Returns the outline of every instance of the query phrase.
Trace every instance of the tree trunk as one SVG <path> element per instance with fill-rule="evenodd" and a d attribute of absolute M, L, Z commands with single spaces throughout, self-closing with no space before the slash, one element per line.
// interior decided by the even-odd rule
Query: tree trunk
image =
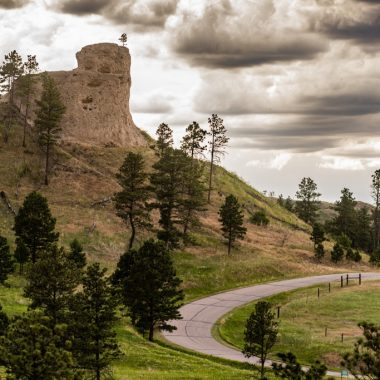
<path fill-rule="evenodd" d="M 154 324 L 151 324 L 149 328 L 149 341 L 153 341 L 154 333 Z"/>
<path fill-rule="evenodd" d="M 23 137 L 23 141 L 22 146 L 25 147 L 26 147 L 26 134 L 27 122 L 29 107 L 29 93 L 26 102 L 27 102 L 26 105 L 24 119 Z"/>
<path fill-rule="evenodd" d="M 136 233 L 136 228 L 132 217 L 130 214 L 129 219 L 130 217 L 131 231 L 131 235 L 129 243 L 129 250 L 133 249 L 132 248 Z"/>
<path fill-rule="evenodd" d="M 49 167 L 49 161 L 50 149 L 50 145 L 48 141 L 46 148 L 46 155 L 45 172 L 45 180 L 44 182 L 47 187 L 49 183 L 48 177 Z"/>

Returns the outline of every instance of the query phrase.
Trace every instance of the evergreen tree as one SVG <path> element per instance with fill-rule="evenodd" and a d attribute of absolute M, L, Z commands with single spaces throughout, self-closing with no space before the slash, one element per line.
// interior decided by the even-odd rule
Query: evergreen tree
<path fill-rule="evenodd" d="M 182 292 L 179 288 L 181 281 L 176 274 L 170 254 L 162 242 L 158 242 L 148 239 L 134 256 L 133 262 L 130 271 L 125 283 L 125 297 L 126 305 L 134 319 L 136 326 L 144 332 L 149 330 L 149 341 L 153 340 L 155 328 L 171 331 L 175 329 L 168 321 L 181 318 L 180 314 L 178 310 L 184 297 Z"/>
<path fill-rule="evenodd" d="M 26 197 L 22 206 L 19 210 L 15 220 L 14 229 L 16 237 L 16 243 L 19 248 L 23 243 L 26 247 L 34 265 L 41 251 L 45 250 L 50 245 L 58 241 L 59 234 L 54 231 L 55 229 L 56 219 L 52 217 L 46 198 L 36 192 L 32 192 Z"/>
<path fill-rule="evenodd" d="M 73 351 L 77 359 L 79 367 L 84 369 L 93 374 L 93 378 L 100 380 L 103 374 L 109 367 L 111 361 L 117 357 L 119 353 L 114 327 L 116 319 L 116 315 L 115 311 L 117 304 L 109 280 L 105 277 L 106 269 L 101 269 L 99 264 L 95 263 L 88 267 L 83 278 L 83 291 L 76 295 L 73 302 L 72 311 L 73 326 L 75 339 L 74 338 Z"/>
<path fill-rule="evenodd" d="M 270 303 L 265 301 L 260 301 L 255 305 L 255 309 L 251 314 L 247 320 L 244 335 L 244 343 L 243 354 L 247 357 L 258 356 L 260 363 L 260 369 L 261 379 L 264 379 L 265 367 L 265 362 L 268 354 L 276 342 L 278 333 L 278 324 L 275 320 L 275 314 L 272 312 Z"/>
<path fill-rule="evenodd" d="M 39 138 L 39 143 L 45 152 L 45 177 L 44 181 L 45 185 L 49 185 L 49 180 L 50 158 L 52 150 L 58 139 L 61 131 L 60 123 L 65 111 L 65 107 L 62 102 L 60 94 L 54 79 L 45 74 L 43 78 L 43 91 L 40 100 L 37 101 L 37 117 L 35 121 L 35 124 L 38 130 Z"/>
<path fill-rule="evenodd" d="M 338 214 L 334 219 L 332 223 L 332 229 L 335 234 L 338 235 L 344 234 L 350 238 L 354 247 L 356 247 L 356 228 L 357 224 L 356 213 L 355 209 L 357 202 L 356 202 L 352 192 L 350 192 L 348 188 L 344 188 L 341 193 L 342 194 L 340 200 L 336 202 L 335 209 Z"/>
<path fill-rule="evenodd" d="M 129 242 L 129 249 L 131 249 L 138 229 L 145 229 L 151 227 L 149 211 L 147 204 L 147 200 L 149 197 L 149 192 L 147 184 L 148 175 L 145 169 L 145 162 L 143 156 L 139 153 L 128 152 L 123 164 L 116 175 L 118 182 L 122 189 L 120 192 L 116 193 L 114 198 L 117 214 L 125 223 L 131 227 L 131 234 Z"/>
<path fill-rule="evenodd" d="M 282 194 L 280 194 L 277 200 L 277 202 L 281 207 L 285 207 L 285 201 Z"/>
<path fill-rule="evenodd" d="M 375 203 L 375 208 L 373 211 L 373 246 L 374 250 L 378 248 L 380 240 L 380 169 L 377 169 L 372 176 L 371 193 L 373 199 Z"/>
<path fill-rule="evenodd" d="M 188 159 L 182 151 L 169 148 L 162 151 L 162 155 L 158 161 L 153 165 L 154 172 L 150 175 L 150 181 L 155 195 L 156 201 L 153 206 L 159 209 L 160 215 L 159 223 L 162 229 L 157 234 L 158 238 L 163 241 L 169 246 L 173 247 L 177 246 L 179 238 L 181 234 L 177 226 L 181 224 L 180 210 L 183 209 L 183 194 L 185 182 L 185 171 L 188 167 Z"/>
<path fill-rule="evenodd" d="M 39 260 L 36 262 L 27 275 L 28 282 L 24 290 L 25 297 L 30 298 L 32 308 L 42 307 L 46 315 L 50 317 L 54 325 L 64 322 L 66 319 L 69 303 L 79 282 L 79 271 L 76 264 L 69 259 L 67 253 L 61 248 L 59 248 L 55 245 L 51 245 L 47 250 L 43 252 Z"/>
<path fill-rule="evenodd" d="M 230 138 L 226 137 L 227 131 L 223 123 L 223 119 L 219 118 L 217 114 L 212 114 L 212 116 L 208 119 L 209 129 L 208 133 L 210 137 L 209 145 L 210 157 L 211 155 L 210 162 L 209 182 L 208 189 L 208 202 L 211 203 L 211 197 L 212 185 L 214 170 L 214 165 L 220 161 L 220 157 L 224 155 L 224 150 Z"/>
<path fill-rule="evenodd" d="M 335 263 L 337 263 L 343 259 L 344 255 L 344 250 L 340 244 L 338 243 L 337 242 L 334 246 L 332 251 L 331 252 L 331 260 Z"/>
<path fill-rule="evenodd" d="M 173 132 L 170 127 L 166 124 L 165 123 L 161 123 L 158 128 L 156 132 L 157 138 L 156 146 L 157 154 L 161 157 L 168 148 L 172 148 L 173 146 Z"/>
<path fill-rule="evenodd" d="M 316 217 L 316 213 L 318 209 L 319 202 L 318 199 L 321 194 L 317 192 L 317 186 L 315 182 L 310 178 L 303 178 L 299 185 L 299 189 L 296 193 L 296 197 L 298 200 L 296 204 L 296 210 L 299 217 L 307 223 L 313 223 Z"/>
<path fill-rule="evenodd" d="M 283 363 L 273 363 L 272 365 L 273 371 L 276 376 L 281 379 L 298 380 L 324 380 L 327 370 L 326 366 L 317 361 L 306 370 L 301 366 L 296 357 L 293 353 L 289 352 L 287 353 L 282 353 L 276 354 Z"/>
<path fill-rule="evenodd" d="M 380 379 L 380 327 L 368 322 L 363 322 L 358 325 L 363 331 L 363 338 L 359 338 L 356 342 L 352 353 L 345 353 L 344 358 L 342 365 L 349 370 L 352 375 L 357 379 L 370 380 L 376 380 Z"/>
<path fill-rule="evenodd" d="M 70 250 L 68 255 L 68 259 L 72 261 L 79 270 L 81 270 L 85 267 L 87 262 L 86 259 L 86 255 L 83 251 L 83 247 L 80 242 L 76 239 L 74 239 L 70 244 Z"/>
<path fill-rule="evenodd" d="M 376 266 L 380 266 L 380 247 L 377 248 L 377 249 L 372 252 L 371 251 L 370 258 L 370 263 L 376 265 Z"/>
<path fill-rule="evenodd" d="M 7 143 L 9 138 L 9 132 L 12 126 L 15 114 L 15 106 L 14 102 L 15 90 L 15 83 L 19 77 L 23 74 L 23 70 L 24 68 L 21 56 L 20 56 L 15 49 L 5 56 L 4 60 L 0 68 L 0 92 L 8 93 L 7 111 L 5 128 L 3 132 L 3 138 L 5 143 Z"/>
<path fill-rule="evenodd" d="M 127 35 L 126 33 L 122 33 L 122 34 L 119 39 L 119 40 L 122 44 L 123 48 L 126 45 L 127 41 Z"/>
<path fill-rule="evenodd" d="M 66 326 L 62 325 L 57 326 L 53 329 L 50 328 L 50 323 L 49 318 L 38 312 L 31 312 L 15 317 L 8 326 L 5 336 L 0 338 L 0 355 L 6 369 L 7 379 L 12 380 L 69 380 L 80 379 L 81 377 L 75 373 L 74 367 L 75 363 L 69 349 L 70 342 L 65 340 Z"/>
<path fill-rule="evenodd" d="M 18 91 L 20 94 L 24 104 L 24 110 L 23 137 L 23 141 L 22 146 L 25 147 L 26 145 L 26 131 L 28 123 L 29 111 L 30 109 L 31 97 L 37 78 L 35 74 L 39 71 L 39 65 L 36 59 L 36 56 L 28 55 L 27 60 L 24 64 L 24 75 L 20 78 L 18 86 Z"/>
<path fill-rule="evenodd" d="M 7 315 L 3 310 L 1 303 L 0 306 L 0 337 L 5 335 L 6 332 L 9 324 L 9 319 Z M 2 365 L 1 361 L 1 357 L 0 360 L 0 366 Z"/>
<path fill-rule="evenodd" d="M 223 237 L 227 238 L 228 250 L 229 255 L 232 247 L 236 239 L 243 239 L 246 233 L 246 229 L 243 225 L 244 221 L 244 215 L 240 205 L 237 199 L 232 195 L 226 196 L 225 203 L 221 207 L 219 211 L 219 220 L 222 225 L 222 229 Z"/>
<path fill-rule="evenodd" d="M 325 235 L 325 231 L 322 225 L 318 223 L 314 223 L 313 228 L 311 235 L 310 240 L 312 240 L 314 244 L 314 250 L 320 244 L 321 244 L 326 240 Z"/>
<path fill-rule="evenodd" d="M 13 273 L 14 269 L 14 261 L 12 255 L 11 255 L 9 246 L 7 242 L 7 239 L 1 236 L 0 237 L 0 285 L 4 285 L 10 273 Z"/>
<path fill-rule="evenodd" d="M 373 241 L 375 237 L 372 233 L 373 230 L 371 216 L 367 208 L 364 207 L 355 212 L 356 226 L 354 230 L 354 238 L 355 246 L 365 251 L 365 252 L 369 252 L 373 250 L 374 245 Z"/>
<path fill-rule="evenodd" d="M 199 157 L 207 148 L 204 144 L 205 138 L 206 138 L 207 132 L 200 127 L 198 123 L 194 121 L 193 123 L 189 125 L 186 129 L 186 133 L 182 140 L 181 146 L 181 150 L 187 154 L 192 160 Z"/>

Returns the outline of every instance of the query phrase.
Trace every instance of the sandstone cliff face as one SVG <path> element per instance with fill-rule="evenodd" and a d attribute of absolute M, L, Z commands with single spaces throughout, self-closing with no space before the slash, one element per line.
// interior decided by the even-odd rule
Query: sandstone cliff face
<path fill-rule="evenodd" d="M 129 107 L 131 80 L 130 70 L 131 58 L 128 48 L 109 43 L 102 43 L 84 47 L 76 56 L 79 67 L 71 71 L 49 72 L 59 87 L 63 101 L 66 107 L 66 112 L 62 121 L 62 141 L 101 146 L 119 146 L 123 147 L 140 146 L 147 146 L 147 142 L 141 132 L 134 124 Z M 37 96 L 39 91 L 35 91 Z"/>

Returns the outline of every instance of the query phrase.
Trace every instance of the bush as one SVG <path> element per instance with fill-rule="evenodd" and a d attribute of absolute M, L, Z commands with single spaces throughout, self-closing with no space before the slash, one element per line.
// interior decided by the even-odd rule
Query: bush
<path fill-rule="evenodd" d="M 344 251 L 340 244 L 338 243 L 337 242 L 334 246 L 332 251 L 331 252 L 331 260 L 335 263 L 337 263 L 343 259 L 344 255 Z"/>
<path fill-rule="evenodd" d="M 315 258 L 320 262 L 324 256 L 325 254 L 324 247 L 322 243 L 318 243 L 315 249 Z"/>
<path fill-rule="evenodd" d="M 266 226 L 269 224 L 269 220 L 264 210 L 262 210 L 254 213 L 250 218 L 250 222 L 256 225 L 262 226 Z"/>
<path fill-rule="evenodd" d="M 352 261 L 356 262 L 360 262 L 362 258 L 361 255 L 358 250 L 355 250 L 355 252 L 352 248 L 348 248 L 346 251 L 346 259 Z"/>
<path fill-rule="evenodd" d="M 371 253 L 370 258 L 370 263 L 375 265 L 380 266 L 380 247 L 376 249 L 376 250 Z"/>

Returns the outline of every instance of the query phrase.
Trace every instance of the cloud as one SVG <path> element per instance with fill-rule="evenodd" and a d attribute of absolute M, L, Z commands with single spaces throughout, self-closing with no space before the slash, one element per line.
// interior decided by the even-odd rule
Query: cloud
<path fill-rule="evenodd" d="M 363 170 L 367 167 L 366 166 L 360 159 L 356 159 L 340 157 L 324 157 L 323 156 L 322 161 L 319 165 L 320 168 L 330 169 L 337 170 L 341 170 L 356 171 Z"/>
<path fill-rule="evenodd" d="M 56 3 L 56 9 L 63 13 L 66 13 L 78 16 L 93 15 L 99 15 L 117 24 L 127 26 L 131 26 L 134 30 L 143 32 L 155 28 L 163 28 L 168 18 L 176 12 L 178 0 L 89 0 L 64 0 Z"/>
<path fill-rule="evenodd" d="M 291 24 L 288 17 L 297 10 L 290 2 L 266 0 L 258 2 L 238 0 L 239 1 L 224 1 L 212 3 L 205 7 L 200 16 L 190 12 L 184 13 L 182 18 L 171 32 L 171 46 L 174 52 L 193 65 L 214 68 L 237 68 L 254 66 L 271 63 L 286 62 L 314 59 L 318 54 L 327 50 L 328 46 L 325 39 L 304 29 L 301 21 Z"/>
<path fill-rule="evenodd" d="M 157 114 L 168 113 L 172 111 L 173 109 L 171 102 L 173 99 L 173 97 L 159 93 L 152 93 L 145 97 L 138 98 L 138 99 L 131 102 L 131 108 L 132 112 L 140 113 Z"/>
<path fill-rule="evenodd" d="M 0 0 L 0 9 L 11 9 L 20 8 L 26 5 L 31 0 Z"/>

